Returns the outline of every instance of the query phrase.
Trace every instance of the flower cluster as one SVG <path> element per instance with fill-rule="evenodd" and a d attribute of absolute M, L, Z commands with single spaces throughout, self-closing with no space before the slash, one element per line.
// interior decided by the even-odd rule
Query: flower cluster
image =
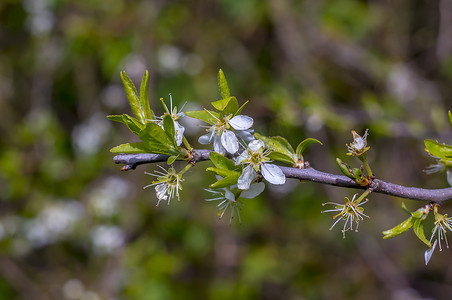
<path fill-rule="evenodd" d="M 245 141 L 249 141 L 254 139 L 251 128 L 253 124 L 253 120 L 251 117 L 243 115 L 237 115 L 233 117 L 232 114 L 224 117 L 223 119 L 216 116 L 209 111 L 205 110 L 208 113 L 217 121 L 207 129 L 208 133 L 202 136 L 198 140 L 200 144 L 210 144 L 213 140 L 214 151 L 223 155 L 227 153 L 234 155 L 239 149 L 239 141 L 237 137 Z"/>
<path fill-rule="evenodd" d="M 242 164 L 247 165 L 244 169 L 238 180 L 238 188 L 244 190 L 248 190 L 252 181 L 260 174 L 269 182 L 273 184 L 284 184 L 286 180 L 285 175 L 278 166 L 270 163 L 268 156 L 271 150 L 267 149 L 265 151 L 265 143 L 261 140 L 254 140 L 249 143 L 247 149 L 240 154 L 236 159 L 236 164 Z"/>
<path fill-rule="evenodd" d="M 356 225 L 355 231 L 358 232 L 359 222 L 362 221 L 365 217 L 369 218 L 364 212 L 364 208 L 360 206 L 364 204 L 369 200 L 367 199 L 362 201 L 366 194 L 365 192 L 362 196 L 356 199 L 357 194 L 356 193 L 350 201 L 346 196 L 344 204 L 335 203 L 331 202 L 323 203 L 322 206 L 327 205 L 335 205 L 335 208 L 333 209 L 322 211 L 322 213 L 327 212 L 339 212 L 332 218 L 334 219 L 338 218 L 331 227 L 330 231 L 339 221 L 344 220 L 344 225 L 342 231 L 344 239 L 347 230 L 353 230 L 354 222 Z"/>
<path fill-rule="evenodd" d="M 265 188 L 265 184 L 261 182 L 252 184 L 248 190 L 244 191 L 237 189 L 237 186 L 235 185 L 226 188 L 214 189 L 204 189 L 213 194 L 214 194 L 214 198 L 206 199 L 206 201 L 219 201 L 218 207 L 219 211 L 218 215 L 221 220 L 227 210 L 231 210 L 230 218 L 229 223 L 231 224 L 235 214 L 237 215 L 240 223 L 241 223 L 240 211 L 243 205 L 239 198 L 243 198 L 250 199 L 254 198 L 261 194 Z"/>
<path fill-rule="evenodd" d="M 173 167 L 170 167 L 167 172 L 162 166 L 157 166 L 164 171 L 163 172 L 159 171 L 155 171 L 155 174 L 150 173 L 146 172 L 144 173 L 152 176 L 157 177 L 157 180 L 152 182 L 151 184 L 144 187 L 145 188 L 155 186 L 155 190 L 158 201 L 156 206 L 158 206 L 161 200 L 168 201 L 168 204 L 170 204 L 171 199 L 175 197 L 180 200 L 179 194 L 179 190 L 182 190 L 181 182 L 183 181 L 182 176 L 182 172 L 178 174 Z"/>
<path fill-rule="evenodd" d="M 358 135 L 354 130 L 352 130 L 353 140 L 350 144 L 349 146 L 347 143 L 347 147 L 349 152 L 347 155 L 357 156 L 358 157 L 362 155 L 368 151 L 371 148 L 367 146 L 367 140 L 368 130 L 366 130 L 363 136 Z"/>

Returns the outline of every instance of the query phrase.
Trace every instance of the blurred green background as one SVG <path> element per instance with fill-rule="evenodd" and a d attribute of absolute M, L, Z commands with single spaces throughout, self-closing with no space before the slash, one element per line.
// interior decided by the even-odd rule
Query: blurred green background
<path fill-rule="evenodd" d="M 444 174 L 427 176 L 421 171 L 433 161 L 423 152 L 423 139 L 432 138 L 451 143 L 452 131 L 447 122 L 447 110 L 452 109 L 452 1 L 320 0 L 316 1 L 262 0 L 139 1 L 125 0 L 1 0 L 0 11 L 0 299 L 81 299 L 85 300 L 162 299 L 448 299 L 452 292 L 452 250 L 437 251 L 426 268 L 423 257 L 426 247 L 411 233 L 383 242 L 381 232 L 401 222 L 406 216 L 400 208 L 402 200 L 380 195 L 371 195 L 365 211 L 371 218 L 361 224 L 358 233 L 349 231 L 344 241 L 339 227 L 328 230 L 333 222 L 331 214 L 321 214 L 323 201 L 339 202 L 356 191 L 290 180 L 284 187 L 267 186 L 263 195 L 246 202 L 242 212 L 242 224 L 218 218 L 215 204 L 203 201 L 210 196 L 202 189 L 215 179 L 204 171 L 208 162 L 199 163 L 186 177 L 181 201 L 157 207 L 154 190 L 141 188 L 153 180 L 142 171 L 152 172 L 156 166 L 146 165 L 129 172 L 121 172 L 108 149 L 119 144 L 136 140 L 123 125 L 106 120 L 105 115 L 131 113 L 118 74 L 123 69 L 138 85 L 146 68 L 151 72 L 151 107 L 162 114 L 158 99 L 171 93 L 178 107 L 187 101 L 186 110 L 202 107 L 219 98 L 215 80 L 219 67 L 224 70 L 232 92 L 242 102 L 250 100 L 243 113 L 255 118 L 255 129 L 265 135 L 283 135 L 294 145 L 306 137 L 315 137 L 325 144 L 310 147 L 305 157 L 316 169 L 339 174 L 334 157 L 356 163 L 345 155 L 345 143 L 351 142 L 352 128 L 362 134 L 369 127 L 370 163 L 378 178 L 395 183 L 428 188 L 447 187 Z M 197 123 L 185 120 L 188 136 L 195 144 L 201 130 Z M 420 202 L 403 200 L 411 210 L 419 208 Z"/>

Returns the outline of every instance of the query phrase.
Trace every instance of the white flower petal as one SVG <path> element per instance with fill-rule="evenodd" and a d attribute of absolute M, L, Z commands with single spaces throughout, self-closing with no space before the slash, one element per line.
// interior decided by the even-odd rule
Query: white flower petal
<path fill-rule="evenodd" d="M 249 165 L 245 167 L 240 177 L 239 176 L 237 187 L 240 189 L 245 190 L 249 189 L 251 183 L 257 175 L 252 165 Z"/>
<path fill-rule="evenodd" d="M 213 136 L 214 151 L 220 154 L 224 155 L 226 153 L 226 149 L 222 145 L 220 136 L 219 136 L 215 134 L 214 138 Z"/>
<path fill-rule="evenodd" d="M 256 197 L 263 192 L 265 188 L 265 184 L 262 182 L 258 182 L 260 183 L 253 183 L 248 190 L 243 191 L 240 195 L 241 198 L 246 198 L 251 199 Z"/>
<path fill-rule="evenodd" d="M 264 148 L 265 146 L 264 142 L 261 140 L 253 140 L 248 144 L 248 148 L 254 152 L 257 152 L 260 148 Z"/>
<path fill-rule="evenodd" d="M 253 119 L 251 117 L 243 115 L 238 115 L 229 120 L 229 124 L 236 130 L 246 130 L 252 127 L 253 123 Z"/>
<path fill-rule="evenodd" d="M 226 189 L 225 190 L 225 197 L 227 200 L 235 202 L 235 197 L 234 195 L 230 190 Z"/>
<path fill-rule="evenodd" d="M 203 145 L 209 144 L 211 135 L 211 133 L 210 133 L 203 135 L 199 137 L 198 142 Z"/>
<path fill-rule="evenodd" d="M 427 265 L 435 249 L 437 244 L 437 240 L 436 239 L 432 247 L 426 250 L 424 254 L 425 262 L 426 266 Z"/>
<path fill-rule="evenodd" d="M 168 199 L 168 195 L 167 197 L 166 193 L 168 189 L 168 185 L 163 183 L 161 184 L 160 184 L 155 187 L 156 195 L 159 201 L 160 200 L 166 200 Z"/>
<path fill-rule="evenodd" d="M 236 131 L 236 136 L 248 143 L 253 140 L 255 140 L 255 138 L 252 133 L 255 132 L 251 129 L 247 130 L 240 130 Z"/>
<path fill-rule="evenodd" d="M 177 146 L 180 146 L 182 144 L 183 136 L 185 129 L 184 127 L 180 125 L 177 121 L 174 122 L 175 130 L 175 138 Z"/>
<path fill-rule="evenodd" d="M 249 158 L 249 154 L 248 151 L 243 151 L 240 155 L 235 158 L 235 164 L 238 165 L 245 161 Z"/>
<path fill-rule="evenodd" d="M 269 182 L 273 184 L 284 184 L 286 180 L 285 176 L 282 171 L 278 166 L 271 164 L 266 163 L 262 165 L 261 169 L 263 177 Z"/>
<path fill-rule="evenodd" d="M 233 132 L 225 129 L 221 135 L 221 143 L 226 150 L 227 151 L 231 154 L 235 154 L 238 151 L 239 147 L 239 146 L 237 138 Z"/>

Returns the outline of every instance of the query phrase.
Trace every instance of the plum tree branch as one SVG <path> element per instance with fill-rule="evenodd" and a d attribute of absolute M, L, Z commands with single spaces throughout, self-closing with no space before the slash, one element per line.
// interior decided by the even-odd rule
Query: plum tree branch
<path fill-rule="evenodd" d="M 379 193 L 409 199 L 436 203 L 441 204 L 446 201 L 452 199 L 452 188 L 434 189 L 427 189 L 412 187 L 407 187 L 377 179 L 373 179 L 371 186 L 372 192 Z M 351 179 L 342 175 L 338 175 L 322 172 L 310 167 L 303 169 L 289 167 L 279 166 L 287 178 L 293 178 L 301 180 L 315 182 L 323 184 L 327 184 L 340 187 L 360 189 L 367 189 L 367 187 L 361 186 Z M 113 159 L 115 163 L 124 165 L 121 170 L 126 171 L 134 169 L 139 165 L 166 161 L 170 156 L 158 154 L 145 153 L 143 154 L 124 154 L 116 155 Z M 200 161 L 209 160 L 209 155 L 212 150 L 194 150 L 194 157 L 193 161 L 197 162 Z"/>

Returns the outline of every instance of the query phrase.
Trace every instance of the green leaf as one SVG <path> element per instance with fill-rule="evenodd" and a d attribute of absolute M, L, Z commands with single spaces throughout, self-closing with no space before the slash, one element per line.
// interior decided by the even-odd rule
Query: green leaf
<path fill-rule="evenodd" d="M 237 169 L 237 166 L 229 159 L 220 154 L 215 152 L 211 152 L 209 155 L 209 157 L 211 161 L 217 168 L 222 169 L 229 170 L 233 170 Z"/>
<path fill-rule="evenodd" d="M 219 112 L 220 110 L 220 115 L 227 115 L 236 113 L 239 108 L 237 99 L 234 97 L 230 97 L 228 98 L 219 100 L 211 103 Z"/>
<path fill-rule="evenodd" d="M 413 212 L 410 213 L 414 218 L 419 219 L 425 220 L 427 217 L 429 212 L 430 211 L 425 209 L 427 208 L 422 207 Z"/>
<path fill-rule="evenodd" d="M 293 156 L 294 152 L 292 147 L 291 146 L 285 138 L 279 136 L 271 137 L 266 137 L 255 132 L 254 136 L 258 139 L 259 139 L 263 140 L 266 145 L 266 147 L 272 150 L 272 153 L 277 152 L 287 157 L 291 162 L 292 164 L 294 161 Z"/>
<path fill-rule="evenodd" d="M 130 131 L 139 136 L 143 130 L 145 126 L 136 119 L 126 114 L 121 115 L 123 116 L 124 123 L 126 124 Z"/>
<path fill-rule="evenodd" d="M 121 123 L 126 124 L 123 118 L 123 115 L 108 115 L 107 118 L 112 121 Z"/>
<path fill-rule="evenodd" d="M 452 146 L 443 144 L 441 144 L 435 141 L 430 139 L 425 139 L 424 142 L 427 151 L 434 156 L 435 156 L 441 159 L 450 160 L 452 157 Z"/>
<path fill-rule="evenodd" d="M 137 153 L 147 153 L 149 152 L 144 143 L 140 142 L 136 143 L 128 143 L 119 145 L 110 149 L 110 152 L 115 153 L 124 153 L 128 154 Z"/>
<path fill-rule="evenodd" d="M 363 177 L 363 174 L 361 169 L 357 168 L 353 168 L 352 170 L 352 174 L 354 179 L 359 179 Z"/>
<path fill-rule="evenodd" d="M 184 115 L 197 119 L 204 121 L 212 125 L 213 124 L 217 121 L 216 120 L 215 118 L 219 119 L 220 117 L 218 113 L 212 111 L 208 111 L 210 112 L 210 114 L 205 110 L 201 111 L 189 111 L 184 113 Z"/>
<path fill-rule="evenodd" d="M 177 144 L 175 138 L 175 129 L 174 122 L 172 118 L 169 114 L 165 114 L 163 118 L 163 123 L 164 129 L 166 133 L 172 142 L 174 147 L 177 148 Z"/>
<path fill-rule="evenodd" d="M 321 145 L 323 145 L 321 142 L 316 139 L 312 138 L 308 138 L 299 143 L 301 144 L 299 144 L 297 147 L 296 152 L 297 157 L 301 157 L 303 153 L 310 144 L 317 143 Z"/>
<path fill-rule="evenodd" d="M 166 133 L 161 127 L 154 123 L 147 123 L 145 128 L 139 136 L 151 153 L 155 153 L 171 155 L 177 155 L 180 153 L 177 147 L 175 147 L 173 142 Z"/>
<path fill-rule="evenodd" d="M 238 179 L 240 177 L 241 173 L 236 171 L 229 170 L 217 168 L 210 167 L 205 170 L 208 171 L 213 172 L 220 176 L 225 178 L 228 177 L 232 176 L 237 178 Z M 236 181 L 232 184 L 236 184 L 237 183 L 237 179 Z"/>
<path fill-rule="evenodd" d="M 230 91 L 224 74 L 222 70 L 220 69 L 218 73 L 218 84 L 220 92 L 222 99 L 225 99 L 230 97 Z"/>
<path fill-rule="evenodd" d="M 416 219 L 415 223 L 414 221 L 413 229 L 417 237 L 429 247 L 431 247 L 430 243 L 425 237 L 424 233 L 423 222 L 425 220 L 420 219 Z"/>
<path fill-rule="evenodd" d="M 210 185 L 211 188 L 222 188 L 237 184 L 238 178 L 240 177 L 240 173 L 237 174 L 225 177 Z"/>
<path fill-rule="evenodd" d="M 173 155 L 168 158 L 167 163 L 169 165 L 173 164 L 178 158 L 180 155 L 180 154 L 178 155 Z"/>
<path fill-rule="evenodd" d="M 145 74 L 143 76 L 140 88 L 140 101 L 142 110 L 144 113 L 144 115 L 147 120 L 151 120 L 154 119 L 154 114 L 152 110 L 150 109 L 149 98 L 149 72 L 146 70 Z"/>
<path fill-rule="evenodd" d="M 242 105 L 234 114 L 234 116 L 239 115 L 240 115 L 244 107 L 249 101 L 247 101 L 243 104 Z"/>
<path fill-rule="evenodd" d="M 448 117 L 449 121 L 451 127 L 452 125 L 452 114 L 450 110 L 449 110 L 448 115 Z"/>
<path fill-rule="evenodd" d="M 343 174 L 352 179 L 354 179 L 354 177 L 350 171 L 350 167 L 340 159 L 338 158 L 336 158 L 336 162 L 338 165 Z"/>
<path fill-rule="evenodd" d="M 120 76 L 121 74 L 121 78 L 125 91 L 125 92 L 133 113 L 140 122 L 144 124 L 145 122 L 145 118 L 146 118 L 138 96 L 138 93 L 133 83 L 130 79 L 126 74 L 125 71 L 121 71 Z"/>
<path fill-rule="evenodd" d="M 293 148 L 290 144 L 284 137 L 278 136 L 274 136 L 269 139 L 271 140 L 273 140 L 278 143 L 289 151 L 287 153 L 293 154 L 294 152 Z"/>
<path fill-rule="evenodd" d="M 284 154 L 278 152 L 272 151 L 268 156 L 270 159 L 286 163 L 291 165 L 295 165 L 293 164 L 297 162 L 295 162 L 293 156 L 290 156 L 290 157 Z"/>
<path fill-rule="evenodd" d="M 408 209 L 404 203 L 402 203 L 402 208 L 404 211 L 410 215 L 411 215 L 411 213 Z"/>
<path fill-rule="evenodd" d="M 409 229 L 414 225 L 415 219 L 414 217 L 410 217 L 404 221 L 391 229 L 384 231 L 383 232 L 384 236 L 383 239 L 386 239 L 394 237 L 399 235 L 403 233 Z"/>

